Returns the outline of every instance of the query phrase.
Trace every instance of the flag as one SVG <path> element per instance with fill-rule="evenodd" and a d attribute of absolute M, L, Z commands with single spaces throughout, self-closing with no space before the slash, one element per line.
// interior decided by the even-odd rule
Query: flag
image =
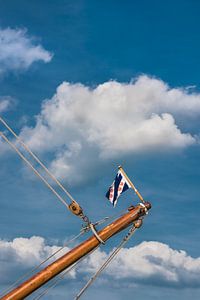
<path fill-rule="evenodd" d="M 114 181 L 111 186 L 110 186 L 108 191 L 106 194 L 106 196 L 111 203 L 112 203 L 115 208 L 117 201 L 117 200 L 121 194 L 131 187 L 130 183 L 128 181 L 120 170 L 119 170 L 116 176 Z"/>

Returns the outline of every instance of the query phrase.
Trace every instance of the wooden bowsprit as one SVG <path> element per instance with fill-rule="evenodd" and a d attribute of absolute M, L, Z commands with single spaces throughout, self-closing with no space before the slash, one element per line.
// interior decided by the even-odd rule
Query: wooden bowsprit
<path fill-rule="evenodd" d="M 91 236 L 91 237 L 73 249 L 63 256 L 29 279 L 6 295 L 0 298 L 2 300 L 17 300 L 22 299 L 26 297 L 43 285 L 60 273 L 64 270 L 72 265 L 84 256 L 88 254 L 100 244 L 99 240 L 95 236 Z M 104 228 L 97 233 L 104 242 L 131 225 L 135 221 L 137 220 L 146 214 L 146 210 L 148 210 L 151 208 L 151 204 L 149 202 L 145 202 L 144 207 L 139 204 L 134 208 L 129 211 L 121 217 Z"/>

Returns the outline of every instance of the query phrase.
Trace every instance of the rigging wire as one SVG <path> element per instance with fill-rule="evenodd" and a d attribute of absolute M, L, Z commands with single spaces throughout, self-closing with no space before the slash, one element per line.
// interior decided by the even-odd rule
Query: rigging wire
<path fill-rule="evenodd" d="M 58 185 L 63 191 L 70 199 L 72 201 L 78 204 L 72 196 L 65 188 L 61 183 L 48 169 L 41 161 L 32 151 L 23 141 L 9 126 L 6 122 L 6 121 L 1 118 L 3 117 L 0 117 L 0 120 L 2 123 L 10 132 L 20 143 L 23 147 L 39 164 L 46 172 L 54 182 L 56 182 Z"/>
<path fill-rule="evenodd" d="M 63 278 L 64 280 L 65 275 L 66 275 L 71 271 L 80 263 L 86 258 L 99 248 L 100 245 L 99 245 L 95 248 L 89 253 L 85 256 L 80 259 L 79 261 L 75 262 L 72 266 L 67 269 L 51 283 L 41 294 L 32 299 L 33 300 L 38 300 L 47 294 L 50 290 L 51 289 L 55 287 Z"/>
<path fill-rule="evenodd" d="M 44 260 L 38 265 L 36 266 L 32 269 L 26 273 L 24 274 L 20 277 L 13 283 L 7 288 L 3 291 L 1 292 L 0 296 L 2 296 L 8 292 L 18 284 L 25 278 L 29 276 L 34 272 L 36 271 L 49 260 L 61 251 L 67 246 L 74 241 L 84 234 L 87 230 L 82 229 L 79 234 L 78 234 L 72 238 L 72 239 L 68 241 L 61 247 L 54 252 Z"/>
<path fill-rule="evenodd" d="M 53 181 L 57 183 L 57 184 L 62 190 L 71 200 L 71 204 L 68 205 L 66 201 L 61 197 L 59 193 L 58 194 L 52 186 L 52 185 L 48 183 L 48 182 L 34 167 L 30 162 L 16 146 L 12 142 L 8 140 L 4 134 L 0 132 L 5 141 L 7 141 L 18 154 L 29 166 L 34 172 L 38 176 L 65 206 L 74 214 L 82 219 L 85 223 L 89 224 L 91 223 L 89 219 L 83 212 L 83 210 L 78 203 L 72 196 L 64 187 L 61 183 L 48 169 L 41 161 L 31 150 L 22 140 L 9 126 L 0 116 L 0 121 L 16 139 L 22 146 L 31 156 L 45 171 Z"/>
<path fill-rule="evenodd" d="M 23 147 L 35 160 L 46 172 L 54 182 L 56 182 L 65 194 L 69 197 L 72 202 L 76 204 L 80 207 L 78 203 L 72 196 L 65 188 L 61 183 L 48 169 L 41 161 L 32 151 L 23 141 L 14 131 L 7 123 L 2 117 L 0 117 L 0 121 L 8 130 L 17 140 Z M 47 186 L 56 196 L 64 205 L 74 213 L 70 206 L 72 206 L 67 204 L 67 203 L 55 190 L 47 181 L 34 167 L 25 157 L 22 152 L 20 152 L 16 146 L 10 141 L 8 139 L 1 131 L 0 134 L 4 139 L 18 154 L 29 166 L 34 172 Z M 90 223 L 89 218 L 82 213 L 78 216 L 80 216 L 82 220 L 88 224 Z"/>
<path fill-rule="evenodd" d="M 78 300 L 86 290 L 95 280 L 100 274 L 107 266 L 115 257 L 118 253 L 125 245 L 133 235 L 135 233 L 136 229 L 135 224 L 129 231 L 128 233 L 122 240 L 118 246 L 112 253 L 104 263 L 98 270 L 89 280 L 76 296 L 74 299 L 74 300 Z"/>
<path fill-rule="evenodd" d="M 56 191 L 47 181 L 35 168 L 26 158 L 22 153 L 2 132 L 0 132 L 0 136 L 14 149 L 21 158 L 33 171 L 45 184 L 56 196 L 67 208 L 69 208 L 68 204 L 66 202 Z"/>

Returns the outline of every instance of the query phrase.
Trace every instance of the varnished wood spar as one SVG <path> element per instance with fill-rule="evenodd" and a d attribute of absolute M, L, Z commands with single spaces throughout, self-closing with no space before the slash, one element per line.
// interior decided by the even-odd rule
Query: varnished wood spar
<path fill-rule="evenodd" d="M 98 240 L 94 235 L 83 242 L 54 262 L 52 263 L 41 271 L 1 298 L 0 300 L 16 300 L 23 299 L 57 275 L 80 259 L 81 258 L 92 251 L 92 250 L 98 246 L 100 242 Z M 138 205 L 134 208 L 115 221 L 108 225 L 100 231 L 97 233 L 104 242 L 114 235 L 126 228 L 141 216 L 145 215 L 145 209 L 151 209 L 151 203 L 146 202 L 144 207 Z"/>

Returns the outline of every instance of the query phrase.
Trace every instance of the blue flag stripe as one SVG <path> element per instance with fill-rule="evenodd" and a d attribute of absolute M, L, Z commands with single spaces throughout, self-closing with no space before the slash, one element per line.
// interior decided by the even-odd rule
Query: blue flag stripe
<path fill-rule="evenodd" d="M 117 174 L 115 179 L 114 186 L 114 195 L 113 204 L 114 206 L 117 199 L 118 193 L 118 191 L 119 185 L 122 179 L 122 175 L 121 174 Z"/>
<path fill-rule="evenodd" d="M 125 192 L 126 190 L 130 188 L 130 186 L 127 182 L 122 173 L 119 171 L 116 176 L 114 181 L 110 187 L 109 188 L 108 193 L 107 191 L 106 196 L 113 205 L 114 207 L 116 204 L 117 200 L 121 193 Z M 124 184 L 122 189 L 120 189 L 120 185 L 123 181 L 123 185 Z"/>

